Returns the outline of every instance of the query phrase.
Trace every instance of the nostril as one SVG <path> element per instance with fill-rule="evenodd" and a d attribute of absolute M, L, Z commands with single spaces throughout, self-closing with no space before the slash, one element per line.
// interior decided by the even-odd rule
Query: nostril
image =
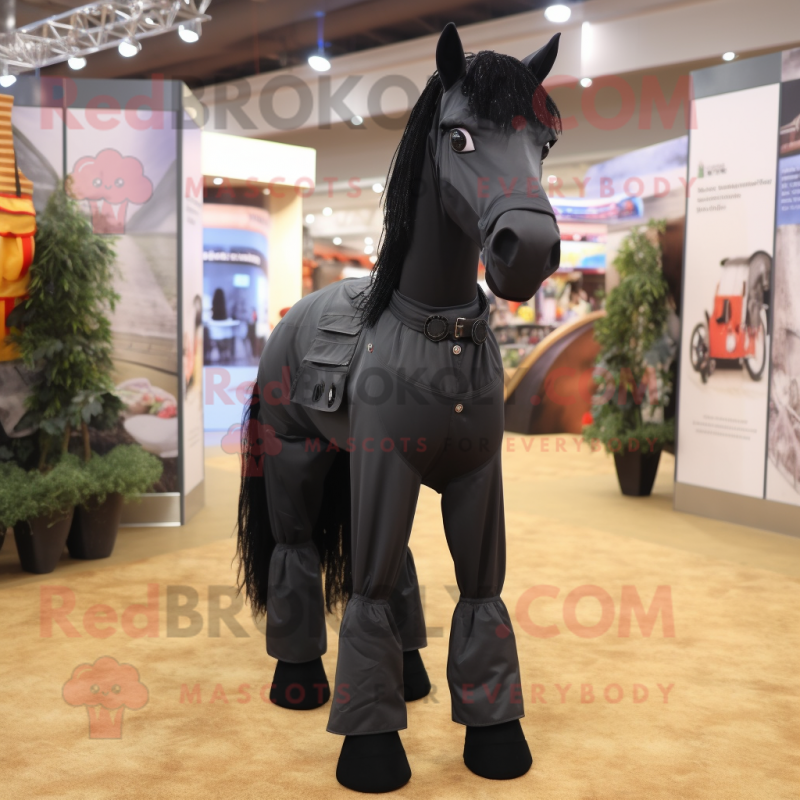
<path fill-rule="evenodd" d="M 519 246 L 519 239 L 516 233 L 510 228 L 504 228 L 496 233 L 492 241 L 491 249 L 496 258 L 509 267 L 514 262 Z"/>

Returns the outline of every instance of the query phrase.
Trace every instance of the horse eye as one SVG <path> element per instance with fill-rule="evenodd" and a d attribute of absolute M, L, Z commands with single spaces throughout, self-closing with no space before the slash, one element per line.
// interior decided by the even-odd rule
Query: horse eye
<path fill-rule="evenodd" d="M 116 693 L 114 694 L 119 694 L 121 690 L 121 688 L 119 685 L 115 684 L 112 688 L 112 692 Z"/>
<path fill-rule="evenodd" d="M 115 185 L 118 187 L 122 187 L 124 184 L 124 179 L 118 177 L 115 181 Z"/>
<path fill-rule="evenodd" d="M 542 149 L 542 153 L 541 160 L 544 161 L 547 157 L 549 154 L 551 149 L 551 145 L 550 143 L 546 143 L 543 147 Z"/>
<path fill-rule="evenodd" d="M 461 153 L 475 151 L 475 146 L 469 133 L 466 129 L 460 128 L 455 128 L 450 133 L 451 148 L 455 151 Z"/>
<path fill-rule="evenodd" d="M 90 692 L 93 694 L 97 694 L 100 690 L 100 689 L 99 685 L 95 684 L 93 684 L 90 688 Z"/>

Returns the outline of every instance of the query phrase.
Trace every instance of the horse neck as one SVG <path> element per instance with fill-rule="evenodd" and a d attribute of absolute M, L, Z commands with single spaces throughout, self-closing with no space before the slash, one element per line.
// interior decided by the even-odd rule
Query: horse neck
<path fill-rule="evenodd" d="M 476 297 L 479 248 L 452 220 L 443 207 L 436 182 L 436 172 L 427 146 L 425 160 L 417 189 L 416 208 L 411 241 L 403 266 L 398 290 L 404 295 L 429 306 L 443 307 L 469 304 Z"/>

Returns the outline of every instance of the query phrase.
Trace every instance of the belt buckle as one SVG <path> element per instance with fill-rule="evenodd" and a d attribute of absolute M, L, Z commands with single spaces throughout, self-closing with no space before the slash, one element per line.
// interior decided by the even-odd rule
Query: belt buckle
<path fill-rule="evenodd" d="M 466 318 L 457 318 L 454 327 L 454 339 L 463 338 L 463 333 L 464 323 L 466 322 Z"/>

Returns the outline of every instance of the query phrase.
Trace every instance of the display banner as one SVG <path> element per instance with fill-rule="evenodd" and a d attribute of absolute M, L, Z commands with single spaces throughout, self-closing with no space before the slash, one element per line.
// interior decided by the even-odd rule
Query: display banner
<path fill-rule="evenodd" d="M 268 248 L 270 217 L 267 211 L 259 207 L 206 203 L 203 212 L 203 259 L 204 263 L 203 286 L 204 362 L 204 414 L 206 431 L 228 430 L 242 419 L 243 403 L 257 374 L 259 360 L 269 333 Z"/>
<path fill-rule="evenodd" d="M 776 234 L 775 247 L 774 314 L 771 354 L 768 455 L 766 490 L 767 499 L 800 506 L 800 49 L 783 53 L 781 94 Z"/>
<path fill-rule="evenodd" d="M 697 127 L 691 131 L 687 208 L 678 417 L 677 482 L 758 498 L 764 498 L 769 376 L 768 363 L 778 141 L 771 133 L 778 130 L 780 87 L 778 83 L 701 98 L 692 103 Z M 753 120 L 765 135 L 754 134 Z"/>
<path fill-rule="evenodd" d="M 203 275 L 201 266 L 203 257 L 203 211 L 201 143 L 202 132 L 189 116 L 184 113 L 181 146 L 183 185 L 179 187 L 183 196 L 180 234 L 183 269 L 181 274 L 183 384 L 183 405 L 181 417 L 183 491 L 184 499 L 204 480 L 204 431 L 202 393 L 203 347 Z M 184 510 L 184 521 L 187 516 Z"/>

